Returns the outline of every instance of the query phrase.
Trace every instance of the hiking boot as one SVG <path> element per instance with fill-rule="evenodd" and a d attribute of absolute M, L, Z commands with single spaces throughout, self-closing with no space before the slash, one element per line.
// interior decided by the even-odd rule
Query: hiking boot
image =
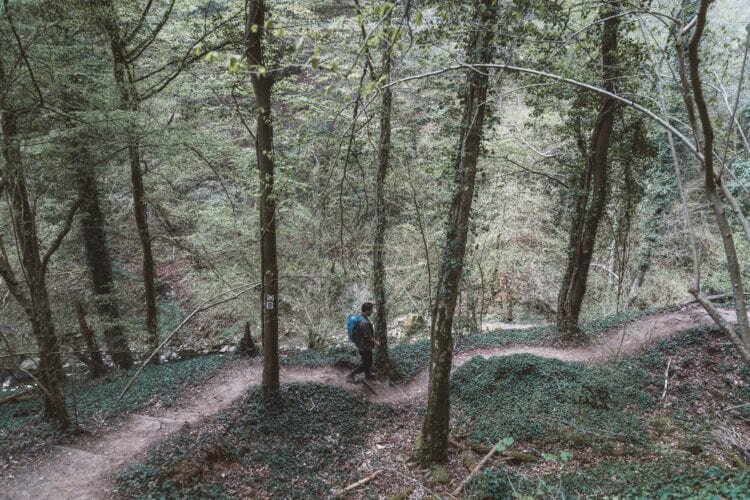
<path fill-rule="evenodd" d="M 357 383 L 355 375 L 353 373 L 349 373 L 346 377 L 346 380 L 351 383 Z"/>

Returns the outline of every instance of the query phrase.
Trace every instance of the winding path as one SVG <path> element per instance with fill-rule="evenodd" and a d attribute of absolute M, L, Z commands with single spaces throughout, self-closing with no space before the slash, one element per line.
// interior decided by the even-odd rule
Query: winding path
<path fill-rule="evenodd" d="M 106 430 L 95 436 L 86 436 L 76 441 L 74 446 L 56 446 L 50 454 L 31 464 L 3 471 L 0 477 L 0 499 L 106 499 L 113 495 L 112 477 L 115 472 L 141 458 L 151 445 L 164 439 L 184 426 L 193 425 L 220 412 L 246 393 L 249 387 L 260 383 L 263 368 L 259 360 L 237 360 L 227 366 L 208 382 L 184 394 L 177 409 L 161 410 L 153 416 L 130 414 L 116 429 Z M 514 346 L 463 352 L 454 356 L 454 366 L 459 366 L 475 355 L 486 357 L 523 353 L 575 362 L 596 363 L 631 354 L 645 345 L 696 326 L 713 325 L 712 321 L 700 306 L 693 304 L 676 311 L 669 311 L 645 317 L 607 333 L 594 345 L 578 348 L 561 348 Z M 316 382 L 341 386 L 352 392 L 359 392 L 359 388 L 344 381 L 344 370 L 328 366 L 311 368 L 286 366 L 281 368 L 281 383 L 300 382 Z M 393 387 L 383 382 L 377 384 L 377 396 L 367 397 L 372 401 L 400 404 L 425 398 L 428 374 L 422 372 L 406 385 Z"/>

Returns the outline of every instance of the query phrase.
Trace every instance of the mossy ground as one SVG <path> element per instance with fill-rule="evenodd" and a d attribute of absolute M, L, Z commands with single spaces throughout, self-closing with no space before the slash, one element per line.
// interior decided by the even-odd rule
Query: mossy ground
<path fill-rule="evenodd" d="M 522 355 L 470 360 L 455 371 L 452 390 L 452 421 L 450 459 L 445 469 L 450 478 L 447 484 L 433 483 L 429 473 L 406 463 L 422 423 L 424 401 L 420 399 L 394 407 L 369 404 L 339 388 L 312 384 L 283 386 L 283 412 L 264 404 L 256 390 L 232 408 L 200 426 L 183 431 L 155 448 L 146 460 L 122 473 L 119 485 L 124 496 L 163 498 L 323 497 L 380 469 L 381 475 L 350 495 L 355 498 L 403 494 L 406 490 L 424 496 L 451 491 L 500 438 L 513 438 L 514 444 L 490 462 L 464 492 L 474 498 L 504 498 L 516 496 L 620 496 L 644 498 L 748 498 L 747 437 L 750 433 L 750 381 L 748 370 L 727 338 L 711 330 L 697 329 L 666 340 L 632 357 L 596 367 Z M 158 387 L 177 391 L 193 371 L 196 377 L 209 377 L 211 358 L 149 369 L 124 405 L 146 405 L 156 400 L 169 404 L 176 392 L 159 393 Z M 119 409 L 111 402 L 128 378 L 127 374 L 96 387 L 77 386 L 79 406 L 90 406 L 78 416 L 86 419 Z M 477 345 L 500 346 L 508 343 L 545 344 L 551 334 L 541 329 L 478 335 L 463 339 L 459 349 L 474 349 Z M 416 373 L 428 360 L 427 342 L 393 346 L 403 374 Z M 302 352 L 287 361 L 311 366 L 357 356 L 346 347 L 324 353 Z M 25 430 L 23 417 L 38 424 L 38 408 L 30 402 L 2 407 L 3 420 Z M 600 328 L 612 328 L 611 319 Z M 7 423 L 2 432 L 12 432 Z"/>
<path fill-rule="evenodd" d="M 656 344 L 638 356 L 604 368 L 593 368 L 524 356 L 515 356 L 485 361 L 473 360 L 457 370 L 454 385 L 455 399 L 467 438 L 491 446 L 499 436 L 512 436 L 517 440 L 516 447 L 547 458 L 540 463 L 489 467 L 472 482 L 468 491 L 475 498 L 509 498 L 517 496 L 620 496 L 640 498 L 750 498 L 750 475 L 747 471 L 747 437 L 750 433 L 750 379 L 747 368 L 727 339 L 714 330 L 696 329 Z M 559 460 L 560 452 L 570 452 L 571 459 L 565 463 Z M 669 363 L 668 385 L 665 393 L 665 370 Z"/>
<path fill-rule="evenodd" d="M 395 421 L 397 413 L 392 406 L 368 403 L 339 388 L 317 384 L 291 384 L 282 388 L 280 403 L 274 405 L 265 403 L 258 389 L 251 390 L 246 398 L 202 427 L 181 432 L 158 446 L 146 461 L 132 466 L 120 476 L 118 483 L 121 491 L 149 498 L 257 497 L 280 498 L 324 498 L 337 488 L 359 479 L 358 461 L 368 436 L 375 426 Z"/>

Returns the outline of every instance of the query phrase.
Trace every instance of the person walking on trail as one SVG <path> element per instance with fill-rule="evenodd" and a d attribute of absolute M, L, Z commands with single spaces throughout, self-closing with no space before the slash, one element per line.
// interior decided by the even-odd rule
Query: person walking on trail
<path fill-rule="evenodd" d="M 354 325 L 351 338 L 357 347 L 361 358 L 361 363 L 352 372 L 347 375 L 348 382 L 356 382 L 356 375 L 364 372 L 366 380 L 371 380 L 375 378 L 371 372 L 373 361 L 373 347 L 378 344 L 375 338 L 373 326 L 369 319 L 373 312 L 374 308 L 374 303 L 366 302 L 361 305 L 361 314 Z"/>

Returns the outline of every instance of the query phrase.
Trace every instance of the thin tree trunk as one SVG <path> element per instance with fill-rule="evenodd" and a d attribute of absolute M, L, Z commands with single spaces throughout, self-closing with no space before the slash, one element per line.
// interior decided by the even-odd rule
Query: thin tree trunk
<path fill-rule="evenodd" d="M 149 345 L 153 348 L 159 345 L 155 282 L 155 267 L 152 250 L 146 203 L 146 197 L 141 166 L 142 162 L 138 133 L 134 121 L 129 127 L 126 133 L 128 156 L 130 168 L 135 220 L 143 255 L 143 273 L 146 314 L 146 327 L 149 337 Z M 140 107 L 140 100 L 134 80 L 133 67 L 129 62 L 126 44 L 120 32 L 120 22 L 112 0 L 108 0 L 103 6 L 103 26 L 109 37 L 113 59 L 114 77 L 120 93 L 120 109 L 136 114 Z"/>
<path fill-rule="evenodd" d="M 255 105 L 257 120 L 256 143 L 256 154 L 260 184 L 260 211 L 261 295 L 262 334 L 264 355 L 263 362 L 262 392 L 266 398 L 277 399 L 280 390 L 278 344 L 278 277 L 274 183 L 273 122 L 271 99 L 274 80 L 271 75 L 254 71 L 251 78 L 255 97 Z M 263 44 L 266 8 L 263 0 L 246 0 L 246 25 L 245 33 L 246 53 L 249 63 L 254 66 L 265 67 Z"/>
<path fill-rule="evenodd" d="M 704 190 L 713 210 L 721 236 L 727 261 L 727 267 L 732 286 L 737 322 L 737 331 L 728 330 L 729 336 L 737 335 L 746 349 L 740 351 L 748 363 L 747 353 L 750 346 L 750 330 L 748 326 L 747 310 L 741 272 L 731 227 L 728 220 L 725 208 L 716 185 L 713 158 L 714 131 L 704 96 L 700 74 L 699 48 L 700 42 L 706 22 L 706 15 L 711 0 L 701 0 L 694 31 L 688 45 L 688 59 L 691 90 L 700 121 L 701 128 L 696 130 L 696 134 L 702 135 L 702 142 L 703 156 Z M 691 293 L 700 301 L 701 293 L 699 288 L 692 288 Z M 706 299 L 700 302 L 711 313 L 712 305 Z"/>
<path fill-rule="evenodd" d="M 108 351 L 115 365 L 121 369 L 129 369 L 133 363 L 132 356 L 123 327 L 120 323 L 120 314 L 114 294 L 113 277 L 111 255 L 106 241 L 105 222 L 99 201 L 99 190 L 91 165 L 83 165 L 78 173 L 79 193 L 82 199 L 82 216 L 80 221 L 88 265 L 91 277 L 95 304 L 97 311 L 104 321 L 104 336 Z"/>
<path fill-rule="evenodd" d="M 392 91 L 389 87 L 381 91 L 380 130 L 380 135 L 378 159 L 375 187 L 375 203 L 376 207 L 374 241 L 373 246 L 373 289 L 377 313 L 375 325 L 375 331 L 379 344 L 375 358 L 375 368 L 381 372 L 388 372 L 390 368 L 388 353 L 387 320 L 386 276 L 385 267 L 385 243 L 386 221 L 385 198 L 385 183 L 390 165 L 391 135 Z M 391 70 L 392 47 L 390 23 L 393 7 L 392 6 L 384 22 L 383 30 L 386 35 L 384 43 L 383 62 L 381 77 L 386 83 L 390 80 Z"/>
<path fill-rule="evenodd" d="M 565 341 L 574 341 L 580 334 L 579 319 L 599 224 L 605 208 L 607 193 L 607 162 L 609 146 L 614 120 L 614 112 L 617 101 L 609 97 L 604 97 L 593 131 L 586 167 L 578 185 L 581 190 L 576 206 L 570 232 L 568 261 L 558 297 L 557 319 L 557 327 Z M 612 16 L 610 10 L 602 5 L 600 17 L 604 18 L 601 45 L 602 64 L 605 90 L 614 92 L 616 79 L 620 72 L 617 67 L 616 55 L 620 17 Z M 613 7 L 619 10 L 619 4 L 614 2 Z"/>
<path fill-rule="evenodd" d="M 59 342 L 55 332 L 45 279 L 46 265 L 51 253 L 41 256 L 35 216 L 22 170 L 20 147 L 16 141 L 17 131 L 17 115 L 0 105 L 0 125 L 2 133 L 2 153 L 4 164 L 3 177 L 7 183 L 6 190 L 13 213 L 13 224 L 29 296 L 21 290 L 21 286 L 11 268 L 5 250 L 0 241 L 0 273 L 11 293 L 24 310 L 30 323 L 39 351 L 40 357 L 38 379 L 44 393 L 44 414 L 46 419 L 54 420 L 63 430 L 70 426 L 70 420 L 65 401 L 62 385 L 63 373 Z M 0 63 L 0 89 L 4 89 L 6 84 L 4 71 Z M 61 241 L 69 228 L 67 225 L 56 241 Z M 71 223 L 74 211 L 69 216 Z"/>
<path fill-rule="evenodd" d="M 107 372 L 107 368 L 103 361 L 101 353 L 96 343 L 94 332 L 89 326 L 86 320 L 85 311 L 80 301 L 76 301 L 75 306 L 77 319 L 79 324 L 79 328 L 86 347 L 84 356 L 80 357 L 84 362 L 92 371 L 92 376 L 96 378 L 103 375 Z"/>
<path fill-rule="evenodd" d="M 446 242 L 440 264 L 436 300 L 432 312 L 431 335 L 431 352 L 427 408 L 423 422 L 420 447 L 415 451 L 415 457 L 421 464 L 446 463 L 447 457 L 450 410 L 450 375 L 452 364 L 452 325 L 463 267 L 468 231 L 468 225 L 473 197 L 482 130 L 486 109 L 488 73 L 469 70 L 467 75 L 461 131 L 456 160 L 452 201 L 447 224 Z M 475 27 L 470 33 L 467 48 L 467 59 L 475 63 L 489 63 L 492 59 L 492 32 L 478 27 L 489 27 L 495 17 L 496 6 L 493 0 L 478 0 L 475 4 Z"/>

